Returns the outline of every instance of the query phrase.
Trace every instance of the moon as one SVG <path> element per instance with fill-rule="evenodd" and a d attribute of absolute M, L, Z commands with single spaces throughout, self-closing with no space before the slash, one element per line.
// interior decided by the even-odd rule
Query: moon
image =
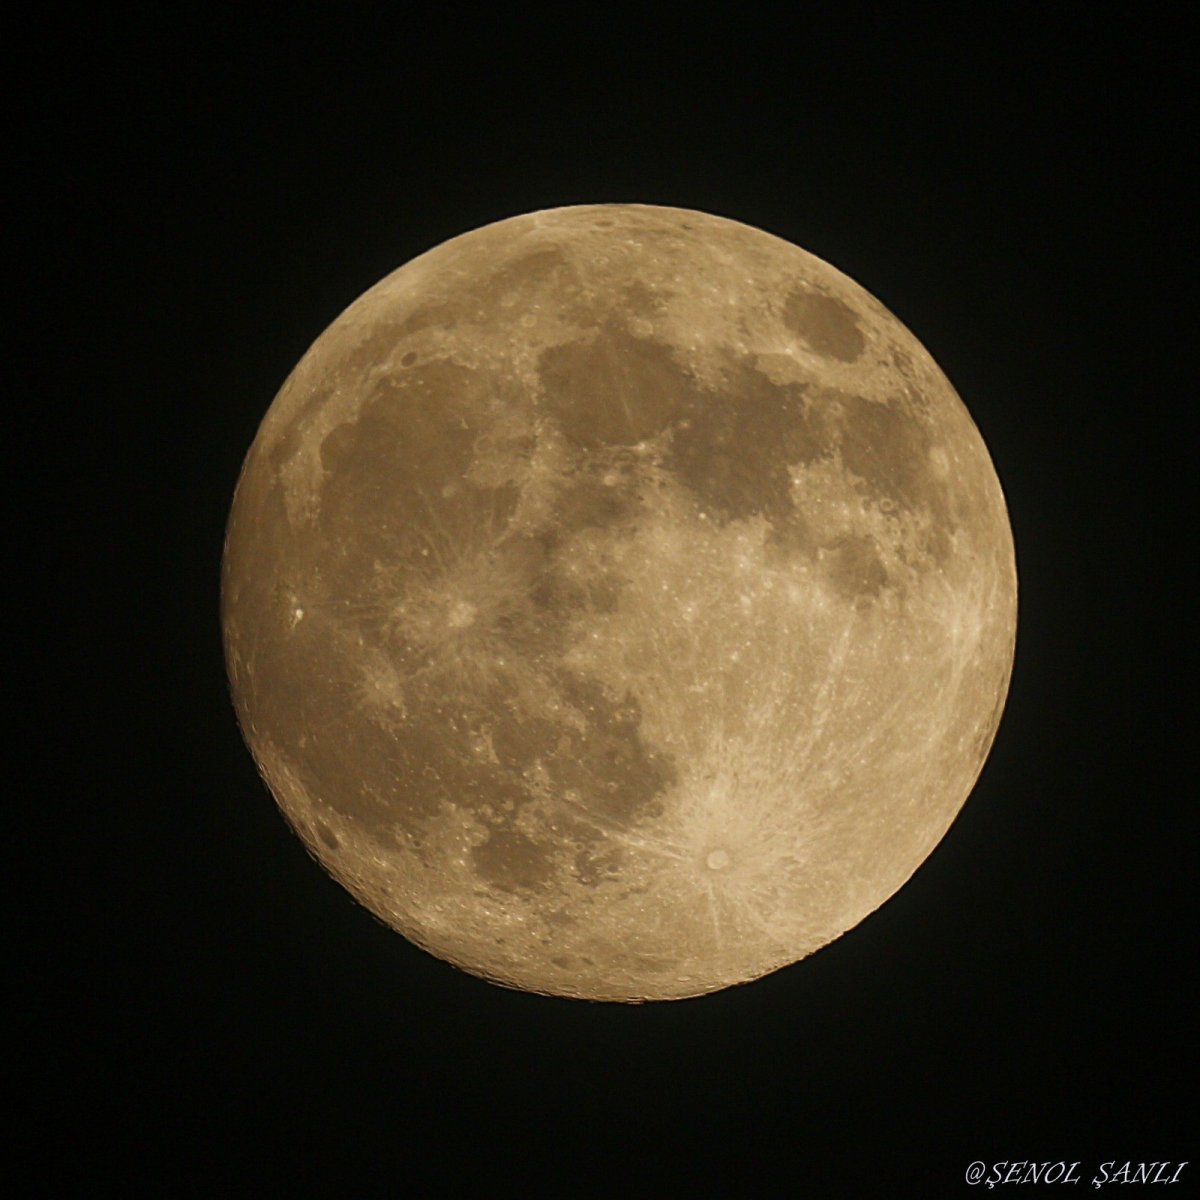
<path fill-rule="evenodd" d="M 250 446 L 231 505 L 222 568 L 222 627 L 231 693 L 244 737 L 280 809 L 321 865 L 383 922 L 437 957 L 497 984 L 550 995 L 627 1002 L 691 997 L 752 980 L 802 959 L 849 930 L 896 892 L 938 844 L 974 786 L 998 728 L 1012 670 L 1018 601 L 1014 549 L 1003 493 L 983 439 L 954 389 L 916 338 L 878 301 L 834 267 L 774 235 L 723 217 L 659 205 L 603 204 L 550 209 L 499 221 L 437 245 L 370 288 L 320 335 L 282 386 Z"/>

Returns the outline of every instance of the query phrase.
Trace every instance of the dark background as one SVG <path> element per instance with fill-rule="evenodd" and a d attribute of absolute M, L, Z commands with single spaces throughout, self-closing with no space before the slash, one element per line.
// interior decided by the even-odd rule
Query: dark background
<path fill-rule="evenodd" d="M 1197 402 L 1182 182 L 1196 135 L 1185 123 L 1184 8 L 1011 6 L 929 23 L 863 8 L 823 19 L 805 5 L 659 16 L 647 5 L 548 18 L 531 10 L 486 19 L 465 7 L 436 22 L 413 8 L 373 19 L 345 5 L 322 18 L 46 13 L 10 28 L 16 250 L 11 295 L 20 305 L 9 412 L 34 434 L 12 465 L 31 471 L 18 502 L 13 578 L 36 585 L 13 649 L 29 670 L 13 763 L 34 768 L 8 801 L 33 826 L 15 856 L 31 877 L 10 909 L 21 1019 L 13 1062 L 22 1112 L 18 1195 L 92 1195 L 119 1183 L 134 1194 L 343 1196 L 960 1195 L 970 1161 L 1082 1159 L 1085 1186 L 1103 1160 L 1182 1160 L 1194 1154 L 1194 801 L 1183 684 L 1194 602 L 1195 525 L 1183 516 L 1196 467 L 1183 422 Z M 683 1003 L 634 1007 L 566 1002 L 503 990 L 453 970 L 386 930 L 313 864 L 276 811 L 241 741 L 225 685 L 217 606 L 223 528 L 241 460 L 276 389 L 316 335 L 360 292 L 418 253 L 481 224 L 539 208 L 604 200 L 661 203 L 726 215 L 799 243 L 862 283 L 919 336 L 963 396 L 989 446 L 1011 509 L 1021 588 L 1018 651 L 1007 711 L 981 781 L 948 835 L 907 886 L 860 926 L 807 961 L 751 985 Z"/>

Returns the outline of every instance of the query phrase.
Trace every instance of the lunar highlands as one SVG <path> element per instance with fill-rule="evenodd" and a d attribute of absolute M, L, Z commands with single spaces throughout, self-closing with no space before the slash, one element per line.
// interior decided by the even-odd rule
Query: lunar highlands
<path fill-rule="evenodd" d="M 319 337 L 283 385 L 249 450 L 234 497 L 223 562 L 222 617 L 229 679 L 243 734 L 280 808 L 318 861 L 376 916 L 431 953 L 498 984 L 554 995 L 629 1002 L 693 996 L 754 979 L 800 959 L 849 930 L 902 886 L 941 839 L 974 785 L 997 730 L 1013 662 L 1018 587 L 1004 498 L 985 445 L 962 402 L 924 348 L 878 301 L 833 267 L 780 238 L 725 218 L 661 206 L 607 204 L 552 209 L 499 221 L 430 249 L 368 290 Z"/>

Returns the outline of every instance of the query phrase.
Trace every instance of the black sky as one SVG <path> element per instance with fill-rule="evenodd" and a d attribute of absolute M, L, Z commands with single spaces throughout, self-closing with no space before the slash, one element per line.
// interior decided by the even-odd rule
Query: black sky
<path fill-rule="evenodd" d="M 19 502 L 13 575 L 36 586 L 14 651 L 29 675 L 15 759 L 36 767 L 9 800 L 33 824 L 16 853 L 33 878 L 12 906 L 23 1014 L 15 1070 L 30 1123 L 19 1139 L 29 1195 L 94 1195 L 110 1183 L 159 1196 L 599 1196 L 958 1195 L 972 1160 L 1180 1160 L 1194 1154 L 1195 789 L 1184 683 L 1192 613 L 1194 443 L 1182 434 L 1196 395 L 1182 179 L 1196 136 L 1185 122 L 1184 7 L 1006 6 L 932 23 L 863 9 L 834 18 L 740 6 L 721 20 L 645 7 L 564 15 L 365 15 L 332 5 L 322 19 L 216 18 L 200 7 L 132 18 L 47 14 L 12 31 L 17 338 L 11 410 L 34 435 L 17 453 L 32 481 Z M 310 861 L 260 784 L 227 700 L 216 602 L 223 527 L 241 460 L 275 391 L 309 344 L 343 307 L 390 270 L 452 235 L 538 207 L 626 200 L 698 208 L 769 230 L 825 258 L 878 296 L 925 344 L 963 397 L 988 444 L 1010 506 L 1022 593 L 1016 667 L 1005 718 L 979 785 L 942 844 L 903 891 L 851 933 L 791 970 L 702 1000 L 644 1008 L 570 1003 L 505 991 L 443 966 L 380 925 Z"/>

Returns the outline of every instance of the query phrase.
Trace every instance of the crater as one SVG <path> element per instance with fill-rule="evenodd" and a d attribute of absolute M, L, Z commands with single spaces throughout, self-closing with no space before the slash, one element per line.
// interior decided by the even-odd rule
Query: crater
<path fill-rule="evenodd" d="M 460 629 L 470 626 L 475 620 L 477 610 L 475 606 L 467 601 L 459 600 L 452 605 L 447 617 L 447 623 L 451 628 Z"/>

